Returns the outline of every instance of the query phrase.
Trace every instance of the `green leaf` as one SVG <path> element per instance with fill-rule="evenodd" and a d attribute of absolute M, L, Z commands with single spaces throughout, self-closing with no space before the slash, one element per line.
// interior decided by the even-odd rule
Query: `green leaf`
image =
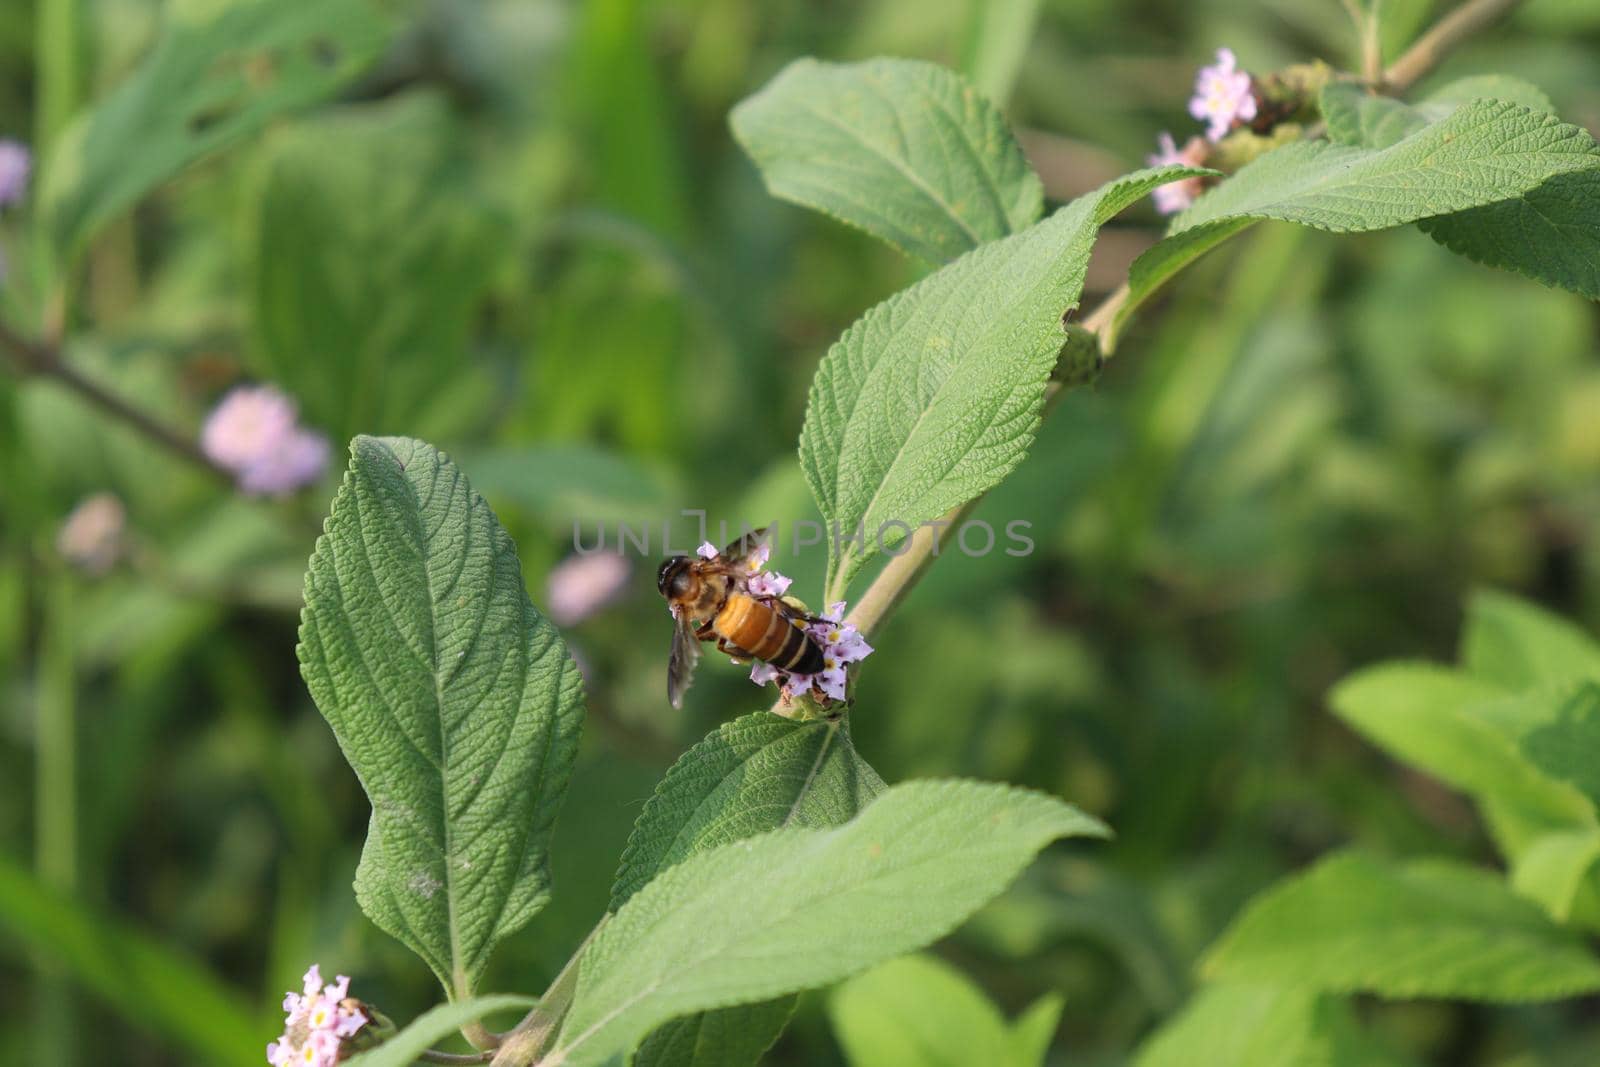
<path fill-rule="evenodd" d="M 1382 150 L 1368 150 L 1311 142 L 1297 142 L 1268 153 L 1201 198 L 1175 221 L 1175 236 L 1230 218 L 1280 219 L 1334 232 L 1359 232 L 1382 229 L 1499 200 L 1526 191 L 1559 174 L 1600 168 L 1600 150 L 1585 130 L 1515 104 L 1489 100 L 1473 102 Z"/>
<path fill-rule="evenodd" d="M 1023 1065 L 1043 1065 L 1058 1028 L 1065 1001 L 1063 995 L 1052 993 L 1040 997 L 1024 1011 L 1013 1026 L 1010 1037 L 1013 1061 Z"/>
<path fill-rule="evenodd" d="M 824 519 L 840 532 L 830 539 L 829 600 L 842 599 L 845 585 L 868 558 L 897 545 L 909 527 L 933 520 L 996 484 L 1021 461 L 1033 439 L 1048 380 L 1065 339 L 1061 316 L 1077 304 L 1095 235 L 1106 220 L 1160 184 L 1198 172 L 1181 166 L 1136 172 L 1083 196 L 1023 233 L 985 245 L 868 311 L 830 348 L 813 381 L 800 447 L 802 466 Z M 864 543 L 836 544 L 864 528 Z"/>
<path fill-rule="evenodd" d="M 1424 861 L 1394 868 L 1360 855 L 1345 853 L 1322 862 L 1308 872 L 1284 882 L 1257 898 L 1211 950 L 1203 966 L 1208 977 L 1231 981 L 1274 983 L 1330 992 L 1366 992 L 1396 998 L 1431 997 L 1508 1002 L 1557 999 L 1600 989 L 1600 964 L 1581 939 L 1555 925 L 1538 907 L 1516 895 L 1493 873 L 1452 863 Z"/>
<path fill-rule="evenodd" d="M 1579 790 L 1595 804 L 1600 806 L 1600 685 L 1587 681 L 1578 684 L 1559 697 L 1552 719 L 1524 733 L 1520 740 L 1521 751 L 1531 763 L 1551 778 L 1567 783 Z"/>
<path fill-rule="evenodd" d="M 1514 103 L 1479 99 L 1381 149 L 1316 142 L 1294 142 L 1263 155 L 1209 192 L 1175 220 L 1168 236 L 1138 258 L 1130 271 L 1130 295 L 1116 319 L 1118 327 L 1167 280 L 1204 253 L 1260 219 L 1276 219 L 1334 232 L 1359 232 L 1383 229 L 1510 200 L 1533 191 L 1557 176 L 1600 172 L 1600 150 L 1584 130 Z M 1339 120 L 1348 135 L 1348 119 Z"/>
<path fill-rule="evenodd" d="M 1370 93 L 1358 85 L 1346 82 L 1331 82 L 1323 89 L 1320 99 L 1320 107 L 1331 140 L 1340 144 L 1370 148 L 1383 148 L 1394 144 L 1428 124 L 1428 118 L 1409 105 L 1394 98 Z"/>
<path fill-rule="evenodd" d="M 843 720 L 798 722 L 761 710 L 723 725 L 691 749 L 671 768 L 641 812 L 623 856 L 609 907 L 615 911 L 666 868 L 713 848 L 787 826 L 823 828 L 845 824 L 886 788 L 880 777 L 855 751 Z M 751 1065 L 781 1033 L 794 1009 L 793 996 L 780 1001 L 732 1007 L 675 1019 L 656 1029 L 635 1055 L 635 1067 L 664 1067 L 682 1064 Z"/>
<path fill-rule="evenodd" d="M 1387 148 L 1430 123 L 1447 117 L 1462 106 L 1480 100 L 1497 100 L 1552 115 L 1556 108 L 1542 90 L 1518 78 L 1504 75 L 1481 75 L 1456 80 L 1437 90 L 1413 106 L 1392 97 L 1373 94 L 1351 82 L 1331 82 L 1322 91 L 1320 105 L 1331 139 L 1339 143 L 1369 148 Z"/>
<path fill-rule="evenodd" d="M 932 265 L 940 265 L 984 243 L 1024 229 L 1038 219 L 1043 209 L 1043 190 L 998 109 L 955 73 L 932 63 L 897 59 L 877 59 L 855 64 L 832 64 L 806 58 L 790 64 L 772 82 L 732 110 L 733 133 L 757 165 L 772 195 L 818 210 L 864 230 Z"/>
<path fill-rule="evenodd" d="M 1520 894 L 1540 904 L 1556 922 L 1566 923 L 1578 916 L 1585 896 L 1592 892 L 1591 876 L 1600 860 L 1600 830 L 1586 828 L 1576 830 L 1551 832 L 1536 836 L 1521 848 L 1515 858 L 1510 875 L 1512 887 Z"/>
<path fill-rule="evenodd" d="M 724 724 L 678 759 L 643 808 L 630 836 L 612 892 L 610 908 L 614 912 L 665 869 L 712 848 L 785 827 L 828 828 L 848 822 L 885 789 L 883 781 L 855 750 L 843 721 L 797 721 L 760 710 Z"/>
<path fill-rule="evenodd" d="M 1102 825 L 1052 797 L 975 781 L 917 782 L 889 788 L 848 824 L 829 830 L 784 829 L 703 852 L 665 871 L 617 911 L 586 950 L 576 995 L 550 1063 L 581 1067 L 625 1055 L 650 1029 L 675 1016 L 740 1003 L 756 1002 L 833 982 L 941 937 L 1002 890 L 1045 844 L 1062 836 L 1104 834 Z"/>
<path fill-rule="evenodd" d="M 1428 664 L 1394 663 L 1367 669 L 1340 683 L 1329 697 L 1334 712 L 1379 747 L 1448 784 L 1482 799 L 1491 798 L 1513 805 L 1547 826 L 1568 828 L 1596 824 L 1593 809 L 1575 790 L 1546 776 L 1518 750 L 1516 721 L 1525 717 L 1518 698 L 1485 681 L 1451 669 Z"/>
<path fill-rule="evenodd" d="M 1600 677 L 1600 646 L 1584 629 L 1531 603 L 1493 590 L 1481 590 L 1470 599 L 1461 655 L 1464 667 L 1473 675 L 1509 689 L 1519 689 L 1580 676 Z"/>
<path fill-rule="evenodd" d="M 1225 982 L 1202 989 L 1182 1012 L 1145 1042 L 1134 1062 L 1135 1067 L 1395 1067 L 1403 1062 L 1361 1032 L 1343 999 L 1305 989 Z"/>
<path fill-rule="evenodd" d="M 495 1012 L 529 1009 L 536 1002 L 534 998 L 512 995 L 492 995 L 439 1005 L 425 1013 L 381 1045 L 344 1061 L 351 1067 L 408 1067 L 437 1042 L 469 1023 Z"/>
<path fill-rule="evenodd" d="M 1441 118 L 1459 106 L 1478 100 L 1497 100 L 1517 104 L 1535 111 L 1556 114 L 1556 108 L 1547 94 L 1540 88 L 1520 78 L 1503 74 L 1482 74 L 1457 79 L 1428 94 L 1418 105 L 1419 110 Z"/>
<path fill-rule="evenodd" d="M 1556 176 L 1517 195 L 1478 208 L 1419 220 L 1419 227 L 1450 250 L 1489 267 L 1510 270 L 1593 299 L 1600 299 L 1600 170 L 1588 169 Z M 1517 104 L 1537 112 L 1554 113 L 1554 106 L 1540 88 L 1504 74 L 1463 78 L 1438 90 L 1414 107 L 1387 97 L 1372 96 L 1345 82 L 1326 87 L 1321 102 L 1331 138 L 1342 143 L 1380 149 L 1476 100 L 1493 99 Z"/>
<path fill-rule="evenodd" d="M 1600 297 L 1600 173 L 1591 170 L 1555 177 L 1522 195 L 1477 209 L 1420 221 L 1420 229 L 1452 251 L 1485 266 L 1512 271 L 1595 300 Z M 1514 77 L 1490 74 L 1460 79 L 1431 94 L 1421 106 L 1428 113 L 1484 97 L 1518 103 L 1535 110 L 1553 114 L 1556 107 L 1539 88 Z"/>
<path fill-rule="evenodd" d="M 651 1032 L 639 1047 L 632 1060 L 632 1067 L 745 1067 L 756 1064 L 786 1028 L 796 1008 L 798 997 L 791 995 L 763 1002 L 691 1014 L 668 1021 Z"/>
<path fill-rule="evenodd" d="M 251 136 L 275 117 L 326 98 L 366 67 L 386 43 L 390 26 L 364 0 L 177 0 L 166 5 L 165 25 L 154 49 L 129 80 L 65 131 L 45 163 L 41 199 L 49 233 L 62 256 L 73 254 L 95 231 L 187 165 Z"/>
<path fill-rule="evenodd" d="M 998 1067 L 1039 1067 L 1044 1049 L 1036 1048 L 1037 1036 L 1024 1047 L 999 1010 L 977 985 L 949 964 L 928 955 L 912 955 L 889 961 L 838 986 L 828 997 L 828 1012 L 835 1034 L 854 1067 L 967 1067 L 976 1063 Z M 1048 1010 L 1052 1003 L 1059 1012 L 1059 1000 L 1042 1003 L 1040 1016 L 1032 1025 L 1038 1030 L 1046 1030 L 1041 1020 L 1049 1022 L 1044 1045 L 1053 1034 L 1055 1018 Z"/>
<path fill-rule="evenodd" d="M 442 97 L 414 94 L 339 112 L 288 128 L 272 141 L 256 202 L 253 292 L 255 320 L 254 366 L 261 376 L 281 383 L 299 399 L 309 421 L 343 440 L 358 432 L 414 430 L 453 386 L 473 385 L 467 341 L 507 229 L 463 170 L 461 135 Z"/>
<path fill-rule="evenodd" d="M 125 928 L 42 883 L 13 860 L 0 855 L 0 930 L 7 935 L 0 944 L 24 946 L 33 953 L 14 956 L 16 974 L 41 962 L 60 968 L 132 1024 L 191 1051 L 196 1062 L 244 1067 L 261 1063 L 258 1017 L 202 964 L 143 932 Z"/>
<path fill-rule="evenodd" d="M 1520 195 L 1481 208 L 1420 221 L 1420 229 L 1449 250 L 1482 265 L 1510 271 L 1593 300 L 1600 300 L 1600 197 L 1600 171 L 1587 171 L 1557 176 Z"/>
<path fill-rule="evenodd" d="M 467 996 L 495 943 L 528 922 L 549 897 L 547 847 L 578 743 L 583 712 L 579 674 L 557 632 L 530 604 L 511 540 L 453 463 L 432 447 L 412 439 L 359 437 L 351 444 L 352 462 L 307 572 L 299 651 L 303 677 L 372 802 L 373 812 L 356 881 L 357 900 L 375 923 L 421 955 L 455 997 Z"/>

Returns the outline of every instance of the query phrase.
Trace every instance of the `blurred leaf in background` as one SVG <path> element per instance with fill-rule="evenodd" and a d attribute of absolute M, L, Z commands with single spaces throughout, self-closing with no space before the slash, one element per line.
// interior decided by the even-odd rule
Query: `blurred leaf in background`
<path fill-rule="evenodd" d="M 1032 554 L 942 558 L 878 636 L 850 726 L 853 749 L 887 780 L 971 774 L 1067 797 L 1118 831 L 1091 851 L 1054 850 L 924 962 L 993 1035 L 1044 1024 L 1029 1006 L 1062 1004 L 1044 1062 L 1082 1067 L 1166 1067 L 1206 1044 L 1225 1062 L 1588 1067 L 1600 1053 L 1600 1029 L 1584 1004 L 1385 1003 L 1199 981 L 1195 964 L 1259 891 L 1339 848 L 1487 868 L 1507 841 L 1521 845 L 1504 884 L 1552 921 L 1590 930 L 1593 829 L 1584 773 L 1557 758 L 1586 711 L 1511 697 L 1499 710 L 1551 713 L 1543 739 L 1491 751 L 1484 780 L 1436 781 L 1410 739 L 1451 746 L 1484 704 L 1354 702 L 1362 666 L 1398 659 L 1452 662 L 1465 615 L 1469 654 L 1444 686 L 1517 688 L 1539 655 L 1582 646 L 1470 595 L 1487 584 L 1539 603 L 1587 635 L 1600 626 L 1600 318 L 1592 301 L 1466 261 L 1415 230 L 1342 238 L 1268 221 L 1201 261 L 1146 306 L 1094 388 L 1066 395 L 1016 469 L 973 513 L 996 527 L 1025 519 Z M 0 134 L 32 140 L 44 97 L 71 105 L 27 202 L 0 214 L 4 321 L 46 327 L 61 314 L 73 365 L 193 435 L 225 389 L 248 377 L 285 387 L 321 431 L 432 435 L 447 447 L 513 537 L 533 602 L 573 549 L 573 521 L 652 527 L 696 507 L 715 520 L 818 519 L 795 451 L 813 375 L 830 343 L 925 269 L 869 236 L 770 196 L 728 127 L 728 111 L 802 55 L 842 64 L 888 54 L 970 73 L 1039 171 L 1047 210 L 1141 164 L 1162 129 L 1183 134 L 1195 69 L 1226 44 L 1255 72 L 1313 58 L 1358 67 L 1361 41 L 1336 0 L 1230 3 L 880 0 L 854 5 L 712 0 L 334 2 L 50 0 L 0 6 Z M 0 1062 L 86 1065 L 106 1046 L 128 1065 L 252 1060 L 276 1033 L 278 997 L 316 959 L 398 1020 L 414 1019 L 438 999 L 432 973 L 363 918 L 349 891 L 369 806 L 293 668 L 299 585 L 333 481 L 286 500 L 248 499 L 105 421 L 50 382 L 0 376 L 0 837 L 9 887 L 0 910 Z M 606 910 L 629 831 L 667 769 L 700 738 L 755 707 L 747 670 L 708 660 L 684 714 L 667 710 L 660 687 L 670 630 L 647 559 L 633 560 L 622 590 L 562 633 L 584 671 L 589 724 L 553 838 L 550 903 L 489 962 L 484 989 L 539 991 Z M 1600 16 L 1588 0 L 1534 0 L 1450 57 L 1409 99 L 1494 71 L 1531 82 L 1567 123 L 1600 130 Z M 845 1064 L 857 1024 L 834 1025 L 871 974 L 833 994 L 804 997 L 766 1064 Z M 104 577 L 70 571 L 53 547 L 62 521 L 91 493 L 124 503 L 126 551 Z M 1085 275 L 1085 304 L 1100 300 L 1162 232 L 1151 209 L 1137 205 L 1105 228 Z M 1513 819 L 1483 803 L 1490 787 L 1512 788 L 1539 760 L 1566 781 L 1554 824 Z M 1381 45 L 1390 58 L 1451 4 L 1384 0 Z M 45 866 L 72 860 L 66 881 L 33 870 L 38 822 L 76 827 Z M 808 601 L 821 598 L 827 547 L 817 542 L 785 568 Z M 66 752 L 74 786 L 40 785 L 39 755 Z M 80 1039 L 40 1053 L 36 1028 L 55 1017 Z M 48 307 L 40 289 L 60 269 L 74 298 Z M 79 64 L 67 92 L 54 82 L 62 55 Z"/>

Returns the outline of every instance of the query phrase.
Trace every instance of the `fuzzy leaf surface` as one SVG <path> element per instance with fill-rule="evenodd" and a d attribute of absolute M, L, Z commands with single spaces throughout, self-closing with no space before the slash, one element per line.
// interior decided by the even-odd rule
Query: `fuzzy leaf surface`
<path fill-rule="evenodd" d="M 624 1056 L 651 1030 L 669 1018 L 734 1004 L 758 1002 L 836 981 L 940 938 L 1004 888 L 1041 848 L 1058 837 L 1104 834 L 1101 824 L 1054 798 L 1003 786 L 964 781 L 929 781 L 890 787 L 850 823 L 828 830 L 784 829 L 703 852 L 665 871 L 619 909 L 585 952 L 577 992 L 550 1063 L 581 1067 Z"/>
<path fill-rule="evenodd" d="M 928 62 L 881 58 L 853 64 L 834 64 L 807 58 L 791 63 L 765 87 L 735 108 L 730 119 L 736 137 L 759 168 L 772 195 L 818 210 L 866 231 L 930 265 L 940 265 L 980 245 L 1026 228 L 1041 216 L 1044 192 L 1001 113 L 983 95 L 952 70 Z"/>
<path fill-rule="evenodd" d="M 549 896 L 547 847 L 578 744 L 583 712 L 581 678 L 557 631 L 529 602 L 512 541 L 454 463 L 432 447 L 414 439 L 357 437 L 351 446 L 352 461 L 307 572 L 299 651 L 303 677 L 370 799 L 373 811 L 355 883 L 358 902 L 373 922 L 420 954 L 455 997 L 468 995 L 494 944 L 532 918 Z"/>
<path fill-rule="evenodd" d="M 845 824 L 886 788 L 883 781 L 855 750 L 843 722 L 795 721 L 762 710 L 723 725 L 692 748 L 672 767 L 642 811 L 625 850 L 612 895 L 611 908 L 614 912 L 662 871 L 708 849 L 788 826 L 823 828 Z M 673 1019 L 652 1032 L 635 1055 L 635 1067 L 684 1067 L 715 1064 L 724 1067 L 752 1064 L 778 1037 L 794 1009 L 793 995 L 765 1003 L 740 1005 Z"/>
<path fill-rule="evenodd" d="M 1256 159 L 1202 197 L 1174 221 L 1167 237 L 1138 258 L 1130 271 L 1130 295 L 1116 319 L 1119 326 L 1168 279 L 1221 242 L 1260 220 L 1277 219 L 1332 232 L 1359 232 L 1383 229 L 1514 201 L 1559 178 L 1556 188 L 1587 184 L 1600 170 L 1600 149 L 1584 130 L 1516 102 L 1478 99 L 1381 147 L 1304 141 L 1288 144 Z M 1381 103 L 1365 121 L 1340 114 L 1335 120 L 1342 136 L 1357 136 L 1367 125 L 1389 136 L 1405 125 L 1405 114 Z"/>

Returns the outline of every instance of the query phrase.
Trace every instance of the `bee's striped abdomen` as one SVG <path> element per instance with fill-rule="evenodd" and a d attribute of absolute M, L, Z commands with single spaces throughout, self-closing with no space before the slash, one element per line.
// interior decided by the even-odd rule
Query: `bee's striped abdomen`
<path fill-rule="evenodd" d="M 823 668 L 822 650 L 803 630 L 770 606 L 746 595 L 737 593 L 729 596 L 722 610 L 713 621 L 713 629 L 729 643 L 757 658 L 787 671 L 804 674 L 815 673 Z"/>
<path fill-rule="evenodd" d="M 789 622 L 786 627 L 787 632 L 780 648 L 768 661 L 779 668 L 798 674 L 815 674 L 824 668 L 823 649 L 809 637 L 804 629 Z"/>

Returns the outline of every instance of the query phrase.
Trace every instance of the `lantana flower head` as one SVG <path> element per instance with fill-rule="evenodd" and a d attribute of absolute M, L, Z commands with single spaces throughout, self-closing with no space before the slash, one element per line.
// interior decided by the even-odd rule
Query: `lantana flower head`
<path fill-rule="evenodd" d="M 322 476 L 329 460 L 329 444 L 324 436 L 299 425 L 297 407 L 292 399 L 273 386 L 239 386 L 230 391 L 209 415 L 201 432 L 201 449 L 213 462 L 235 474 L 240 490 L 253 495 L 281 495 L 315 482 Z"/>
<path fill-rule="evenodd" d="M 776 682 L 785 700 L 808 694 L 823 702 L 843 702 L 846 698 L 846 665 L 866 658 L 873 650 L 854 625 L 843 621 L 846 603 L 841 601 L 831 605 L 827 613 L 806 626 L 807 633 L 824 649 L 824 669 L 809 675 L 786 671 L 763 661 L 753 662 L 750 678 L 758 686 Z M 754 596 L 783 597 L 792 584 L 792 579 L 778 572 L 764 569 L 770 558 L 770 545 L 763 543 L 751 553 L 746 562 L 752 574 L 746 581 L 746 589 Z M 708 540 L 699 546 L 696 553 L 703 559 L 715 559 L 721 552 Z"/>
<path fill-rule="evenodd" d="M 1190 114 L 1208 124 L 1206 137 L 1213 142 L 1221 140 L 1236 124 L 1250 122 L 1258 114 L 1251 76 L 1246 72 L 1237 69 L 1237 58 L 1229 48 L 1219 48 L 1215 65 L 1203 67 L 1197 73 L 1194 94 L 1189 103 Z"/>
<path fill-rule="evenodd" d="M 547 580 L 547 596 L 548 612 L 552 620 L 562 626 L 571 626 L 589 617 L 610 603 L 625 590 L 632 569 L 628 561 L 621 553 L 600 551 L 569 556 L 552 568 Z"/>
<path fill-rule="evenodd" d="M 841 702 L 846 699 L 847 665 L 864 659 L 874 651 L 861 635 L 855 625 L 843 621 L 846 602 L 833 603 L 821 619 L 806 626 L 807 633 L 823 648 L 824 668 L 815 674 L 806 675 L 785 671 L 768 663 L 758 662 L 752 665 L 751 680 L 760 686 L 775 681 L 786 699 L 809 694 L 822 701 Z"/>
<path fill-rule="evenodd" d="M 1164 131 L 1158 136 L 1158 151 L 1147 157 L 1147 162 L 1152 166 L 1179 164 L 1191 166 L 1202 166 L 1207 160 L 1209 150 L 1206 140 L 1194 136 L 1179 150 L 1171 134 Z M 1151 195 L 1157 211 L 1164 215 L 1176 214 L 1188 208 L 1198 197 L 1203 190 L 1203 178 L 1190 177 L 1171 182 L 1156 188 Z"/>
<path fill-rule="evenodd" d="M 313 964 L 304 975 L 302 993 L 289 992 L 284 998 L 283 1007 L 286 1016 L 284 1033 L 266 1048 L 267 1061 L 274 1067 L 334 1067 L 352 1050 L 351 1043 L 373 1020 L 367 1007 L 348 995 L 350 978 L 340 974 L 333 983 L 324 984 L 318 966 Z"/>

